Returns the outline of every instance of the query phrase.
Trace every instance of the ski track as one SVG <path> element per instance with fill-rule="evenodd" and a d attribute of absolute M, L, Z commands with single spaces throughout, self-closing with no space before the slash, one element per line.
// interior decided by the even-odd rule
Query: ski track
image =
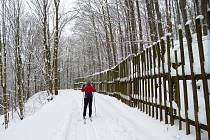
<path fill-rule="evenodd" d="M 44 140 L 167 140 L 176 140 L 176 135 L 169 135 L 165 129 L 165 125 L 162 127 L 157 127 L 158 122 L 147 115 L 141 112 L 122 103 L 118 100 L 114 98 L 96 93 L 95 95 L 97 111 L 95 115 L 94 101 L 93 104 L 93 113 L 92 117 L 93 121 L 88 118 L 86 120 L 86 124 L 84 124 L 84 120 L 82 118 L 82 113 L 83 103 L 81 103 L 83 98 L 83 94 L 79 91 L 69 90 L 65 90 L 60 94 L 47 106 L 47 110 L 55 110 L 58 115 L 53 118 L 53 123 L 51 126 L 50 130 L 45 130 L 44 134 L 47 133 L 43 139 Z M 37 136 L 36 139 L 34 134 L 33 138 L 27 137 L 27 140 L 31 140 L 40 139 L 41 136 Z M 41 122 L 45 122 L 46 116 Z M 54 114 L 49 114 L 49 117 L 55 114 L 53 111 Z M 41 118 L 45 117 L 40 115 L 40 119 Z M 87 117 L 88 115 L 88 108 L 87 110 Z M 22 137 L 21 140 L 25 140 Z M 4 139 L 7 140 L 12 140 L 10 139 Z M 149 124 L 149 126 L 144 124 Z"/>

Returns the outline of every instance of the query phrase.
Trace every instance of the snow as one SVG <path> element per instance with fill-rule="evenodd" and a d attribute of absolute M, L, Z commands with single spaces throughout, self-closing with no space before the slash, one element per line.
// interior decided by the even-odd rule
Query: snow
<path fill-rule="evenodd" d="M 165 125 L 164 122 L 160 122 L 150 117 L 144 113 L 135 108 L 132 108 L 122 103 L 118 100 L 112 97 L 95 93 L 95 104 L 98 110 L 93 110 L 93 123 L 88 118 L 86 124 L 83 123 L 82 116 L 83 95 L 80 91 L 70 90 L 61 90 L 57 96 L 50 102 L 45 103 L 42 107 L 33 114 L 27 117 L 21 121 L 20 120 L 15 123 L 11 124 L 7 130 L 3 130 L 3 126 L 0 127 L 0 140 L 15 140 L 13 139 L 21 140 L 73 140 L 139 140 L 190 140 L 195 139 L 194 133 L 186 136 L 184 130 L 180 131 L 178 130 L 176 125 L 171 127 L 170 125 Z M 32 100 L 33 102 L 36 101 L 38 96 L 34 96 Z"/>
<path fill-rule="evenodd" d="M 193 22 L 191 20 L 188 20 L 185 25 L 189 25 Z"/>
<path fill-rule="evenodd" d="M 204 18 L 204 16 L 203 15 L 199 15 L 195 18 L 198 19 L 203 20 Z"/>
<path fill-rule="evenodd" d="M 182 25 L 180 23 L 178 26 L 178 29 L 182 29 Z"/>

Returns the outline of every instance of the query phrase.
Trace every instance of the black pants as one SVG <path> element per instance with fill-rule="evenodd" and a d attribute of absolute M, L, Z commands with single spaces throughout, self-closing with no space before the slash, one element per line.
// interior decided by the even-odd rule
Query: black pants
<path fill-rule="evenodd" d="M 89 105 L 89 117 L 91 117 L 92 113 L 92 97 L 88 97 L 84 98 L 84 104 L 83 117 L 87 116 L 86 115 L 87 106 Z"/>

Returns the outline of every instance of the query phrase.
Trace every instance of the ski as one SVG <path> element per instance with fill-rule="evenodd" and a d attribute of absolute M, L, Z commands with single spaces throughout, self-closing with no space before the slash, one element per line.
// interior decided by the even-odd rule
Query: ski
<path fill-rule="evenodd" d="M 91 117 L 90 118 L 91 123 L 93 121 Z"/>

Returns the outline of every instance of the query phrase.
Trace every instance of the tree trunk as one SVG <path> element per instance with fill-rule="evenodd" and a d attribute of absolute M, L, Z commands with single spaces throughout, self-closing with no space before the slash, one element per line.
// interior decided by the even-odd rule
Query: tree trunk
<path fill-rule="evenodd" d="M 106 49 L 108 57 L 109 68 L 111 68 L 113 65 L 113 58 L 112 60 L 113 57 L 112 56 L 110 42 L 108 34 L 108 30 L 107 26 L 105 12 L 103 4 L 104 5 L 103 1 L 101 4 L 102 6 L 103 21 L 104 28 L 105 30 L 105 34 L 106 38 L 105 36 L 106 40 Z"/>
<path fill-rule="evenodd" d="M 100 46 L 99 45 L 97 33 L 95 22 L 95 18 L 93 14 L 92 15 L 92 22 L 94 30 L 95 41 L 96 45 L 97 55 L 98 60 L 97 65 L 97 72 L 103 71 L 102 70 L 101 65 L 101 61 L 99 48 Z"/>
<path fill-rule="evenodd" d="M 125 0 L 125 10 L 126 8 L 125 13 L 126 20 L 124 21 L 125 29 L 125 36 L 126 40 L 124 41 L 126 41 L 126 45 L 125 49 L 126 57 L 130 54 L 132 53 L 131 50 L 131 40 L 132 42 L 131 35 L 131 28 L 130 17 L 130 13 L 128 0 Z"/>
<path fill-rule="evenodd" d="M 5 0 L 3 0 L 2 3 L 2 35 L 1 33 L 1 29 L 0 32 L 0 74 L 1 86 L 3 90 L 3 107 L 4 119 L 5 129 L 8 128 L 8 123 L 9 119 L 8 114 L 8 104 L 7 89 L 6 91 L 7 87 L 7 83 L 6 78 L 7 78 L 6 71 L 6 55 L 7 57 L 6 52 L 6 25 L 5 21 L 6 17 L 6 4 Z"/>
<path fill-rule="evenodd" d="M 203 34 L 206 35 L 208 34 L 207 27 L 208 27 L 207 24 L 207 14 L 208 4 L 207 0 L 201 0 L 201 12 L 204 17 L 203 22 Z"/>
<path fill-rule="evenodd" d="M 54 64 L 53 62 L 54 66 L 53 64 L 54 68 L 53 66 L 54 72 L 54 85 L 55 95 L 58 95 L 59 82 L 58 79 L 59 81 L 58 77 L 59 79 L 58 68 L 58 52 L 59 36 L 59 12 L 58 14 L 59 8 L 60 0 L 54 0 L 55 12 L 55 28 L 54 43 L 54 53 L 53 60 Z"/>
<path fill-rule="evenodd" d="M 128 2 L 127 6 L 128 5 L 127 9 L 128 7 L 128 11 L 129 15 L 128 13 L 129 27 L 130 33 L 131 49 L 133 54 L 137 54 L 138 50 L 138 46 L 136 40 L 137 33 L 136 26 L 135 12 L 134 7 L 134 0 L 130 0 L 126 1 Z"/>
<path fill-rule="evenodd" d="M 105 0 L 106 9 L 108 21 L 108 24 L 110 36 L 110 44 L 112 45 L 110 45 L 112 49 L 113 55 L 113 65 L 116 65 L 117 63 L 117 59 L 116 55 L 117 55 L 116 45 L 114 39 L 112 28 L 111 20 L 110 15 L 109 8 L 107 0 Z"/>
<path fill-rule="evenodd" d="M 172 28 L 171 15 L 171 11 L 170 0 L 165 0 L 166 10 L 166 16 L 167 28 L 167 32 L 170 33 L 172 32 Z"/>
<path fill-rule="evenodd" d="M 148 17 L 148 21 L 150 29 L 151 42 L 152 41 L 153 42 L 157 41 L 157 32 L 155 23 L 154 14 L 154 7 L 153 0 L 146 0 L 146 4 Z"/>
<path fill-rule="evenodd" d="M 156 0 L 154 1 L 156 14 L 157 15 L 158 25 L 158 29 L 159 39 L 164 36 L 164 34 L 162 26 L 161 13 L 159 7 L 159 0 Z"/>
<path fill-rule="evenodd" d="M 196 15 L 200 15 L 200 5 L 199 7 L 200 4 L 198 0 L 194 0 L 195 4 L 193 5 L 195 5 Z M 202 1 L 203 1 L 204 0 L 202 0 Z"/>
<path fill-rule="evenodd" d="M 52 93 L 53 95 L 52 88 L 52 76 L 51 63 L 50 65 L 51 61 L 51 57 L 50 48 L 49 44 L 51 44 L 47 41 L 49 41 L 49 29 L 47 21 L 48 16 L 47 16 L 48 0 L 43 0 L 43 37 L 44 53 L 44 57 L 45 69 L 45 73 L 44 73 L 46 80 L 47 85 L 47 89 L 51 95 Z"/>
<path fill-rule="evenodd" d="M 179 0 L 180 7 L 182 15 L 183 22 L 184 26 L 185 24 L 188 20 L 186 8 L 186 0 Z"/>
<path fill-rule="evenodd" d="M 116 2 L 117 13 L 118 23 L 119 37 L 119 43 L 121 55 L 121 59 L 119 60 L 123 60 L 124 56 L 123 45 L 123 35 L 121 27 L 121 20 L 119 11 L 119 7 L 118 0 L 115 0 Z"/>
<path fill-rule="evenodd" d="M 142 26 L 141 15 L 139 7 L 139 3 L 138 0 L 136 0 L 136 7 L 138 19 L 138 25 L 139 33 L 140 47 L 140 52 L 143 51 L 143 37 Z"/>
<path fill-rule="evenodd" d="M 175 3 L 176 9 L 176 17 L 178 25 L 182 24 L 181 23 L 180 14 L 180 10 L 178 0 L 175 1 L 176 5 Z"/>

